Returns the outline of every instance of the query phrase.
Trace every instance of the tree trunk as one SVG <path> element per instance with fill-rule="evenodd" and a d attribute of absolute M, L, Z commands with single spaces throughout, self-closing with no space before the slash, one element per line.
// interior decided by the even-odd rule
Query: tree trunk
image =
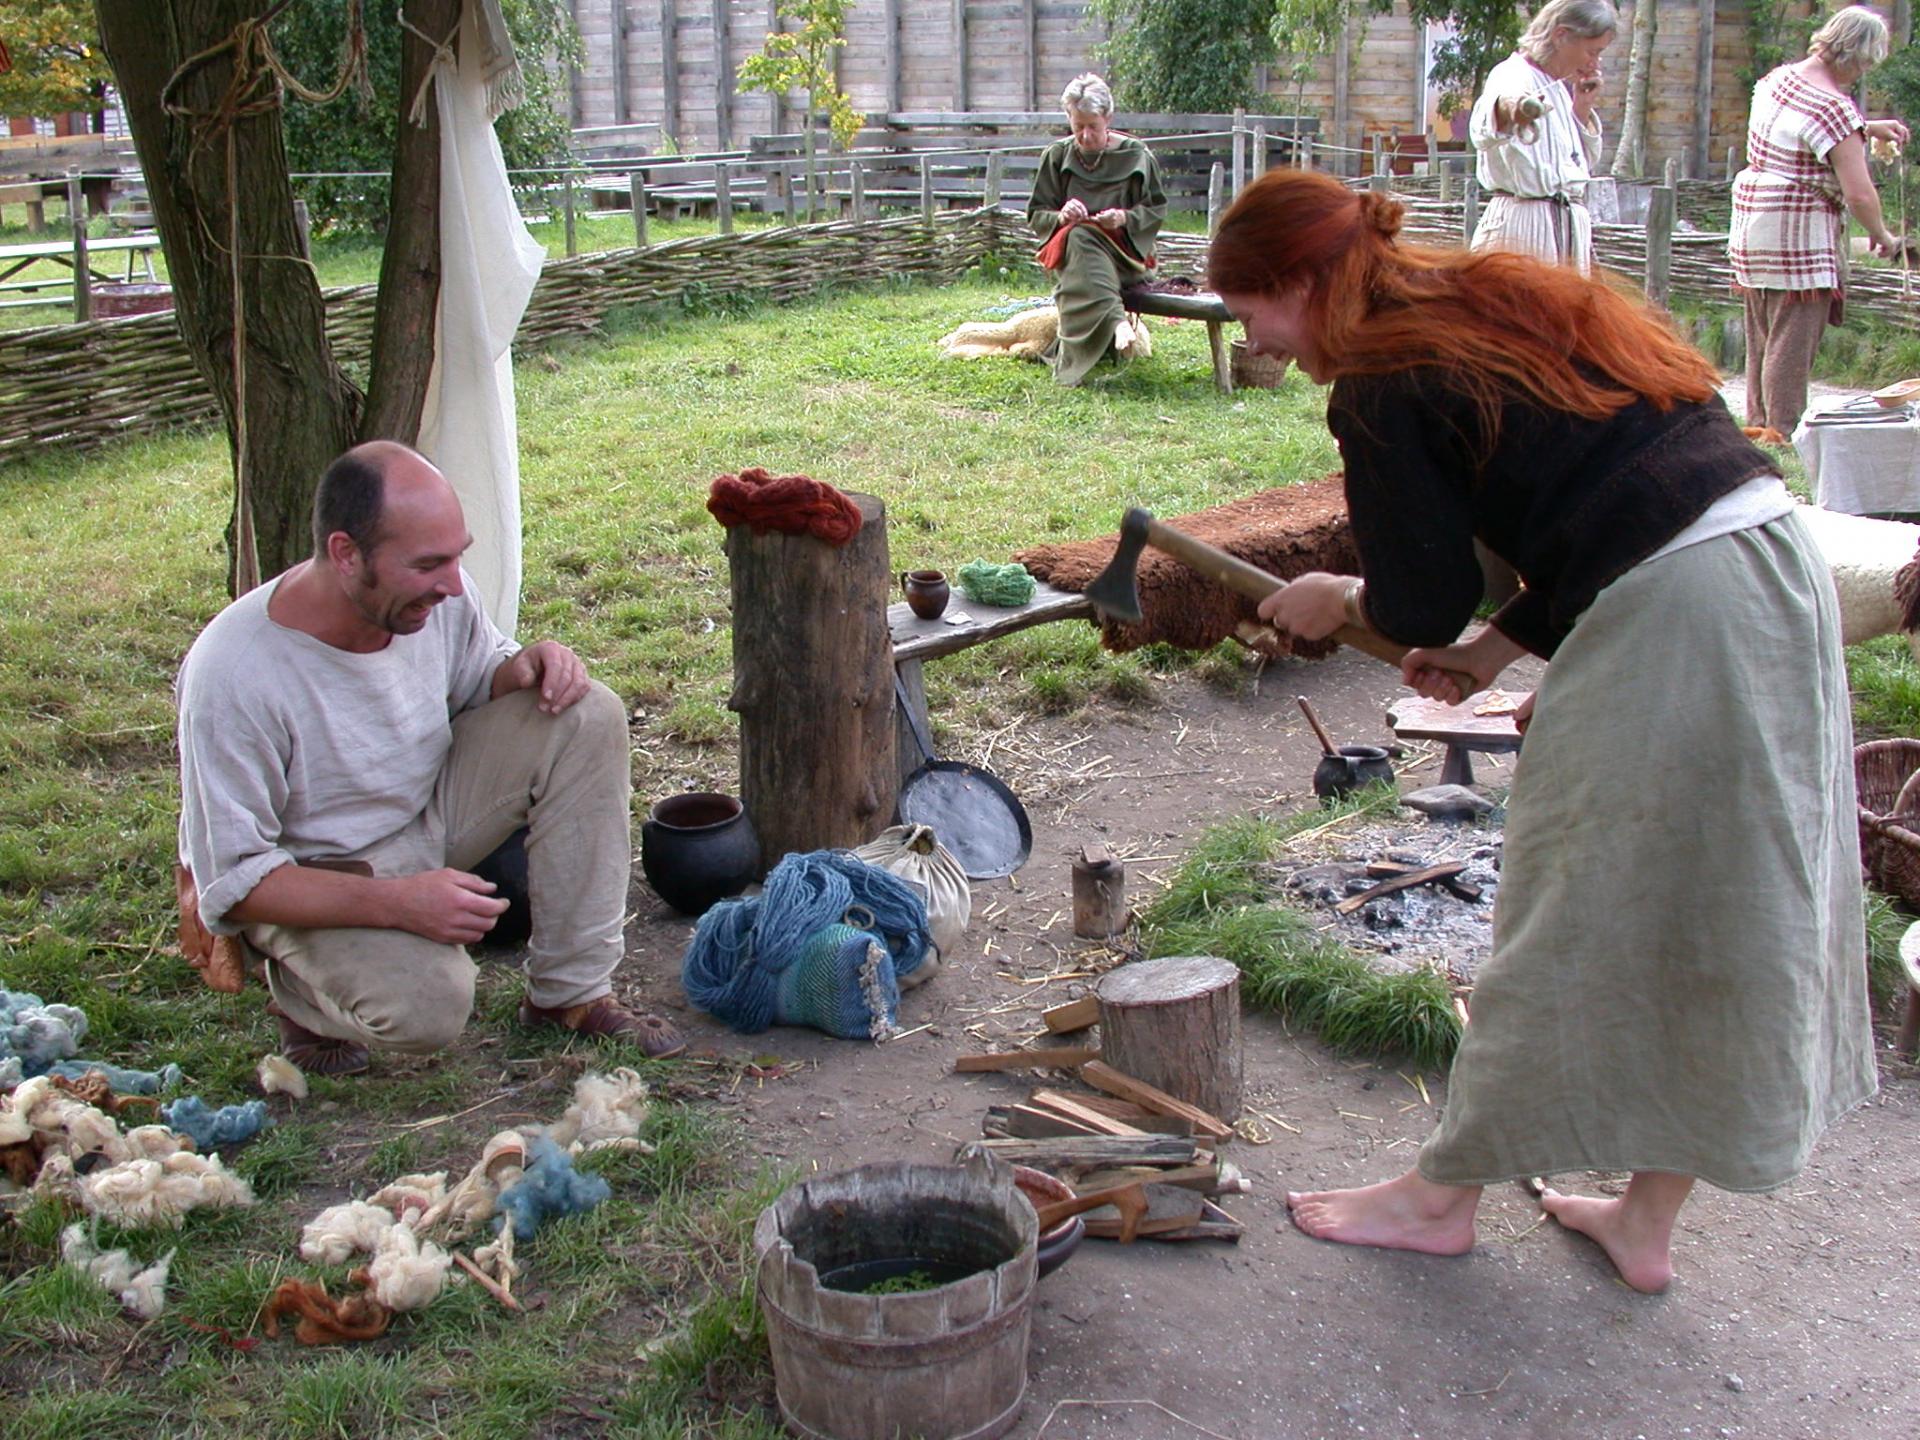
<path fill-rule="evenodd" d="M 731 572 L 735 685 L 727 705 L 740 715 L 741 799 L 750 813 L 769 870 L 784 854 L 863 845 L 890 820 L 896 797 L 892 650 L 886 610 L 890 579 L 883 504 L 873 496 L 851 495 L 864 517 L 861 532 L 845 546 L 833 546 L 807 535 L 757 534 L 745 523 L 729 529 L 725 546 Z"/>
<path fill-rule="evenodd" d="M 425 125 L 415 126 L 407 115 L 436 52 L 419 35 L 443 37 L 453 34 L 461 16 L 461 0 L 409 0 L 405 14 L 411 29 L 404 32 L 398 104 L 401 110 L 390 182 L 388 238 L 383 253 L 365 413 L 358 429 L 358 439 L 395 439 L 412 445 L 417 437 L 432 360 L 441 276 L 439 215 L 441 131 L 437 95 L 428 94 Z"/>
<path fill-rule="evenodd" d="M 1615 178 L 1639 178 L 1644 172 L 1646 148 L 1649 82 L 1657 27 L 1657 0 L 1637 0 L 1634 13 L 1625 113 L 1611 171 Z"/>
<path fill-rule="evenodd" d="M 246 465 L 261 576 L 273 575 L 311 552 L 310 499 L 321 468 L 353 440 L 360 395 L 332 358 L 324 333 L 324 307 L 313 272 L 302 260 L 278 110 L 242 118 L 229 130 L 216 130 L 203 114 L 173 115 L 162 110 L 161 97 L 180 62 L 228 39 L 238 24 L 265 11 L 265 0 L 96 0 L 103 46 L 113 68 L 149 189 L 175 295 L 176 315 L 189 350 L 221 405 L 239 465 L 230 218 L 238 214 L 239 283 L 246 329 Z M 195 112 L 214 111 L 234 72 L 232 53 L 220 53 L 197 65 L 174 90 L 178 103 Z M 239 571 L 230 525 L 230 586 Z M 229 191 L 229 143 L 234 161 L 233 190 Z"/>
<path fill-rule="evenodd" d="M 1102 979 L 1097 989 L 1102 1058 L 1110 1067 L 1200 1108 L 1229 1125 L 1238 1117 L 1242 1103 L 1243 1051 L 1239 999 L 1239 971 L 1231 962 L 1211 957 L 1172 957 L 1123 965 Z"/>

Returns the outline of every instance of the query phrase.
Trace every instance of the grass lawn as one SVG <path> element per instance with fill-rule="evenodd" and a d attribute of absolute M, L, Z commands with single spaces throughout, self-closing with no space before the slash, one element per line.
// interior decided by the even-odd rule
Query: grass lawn
<path fill-rule="evenodd" d="M 934 338 L 1002 301 L 1043 291 L 1037 271 L 997 269 L 948 286 L 887 288 L 763 310 L 744 306 L 623 314 L 610 338 L 528 358 L 518 366 L 526 568 L 521 634 L 563 638 L 635 709 L 636 807 L 689 785 L 734 787 L 727 585 L 721 530 L 703 508 L 712 477 L 751 465 L 806 474 L 885 499 L 894 569 L 1004 558 L 1023 543 L 1107 533 L 1129 503 L 1175 514 L 1334 469 L 1320 392 L 1295 376 L 1279 391 L 1215 392 L 1201 325 L 1154 325 L 1155 355 L 1080 391 L 1059 391 L 1039 365 L 938 359 Z M 296 1259 L 297 1226 L 323 1206 L 415 1170 L 463 1167 L 505 1117 L 556 1118 L 582 1058 L 512 1024 L 518 982 L 488 965 L 470 1038 L 448 1056 L 349 1081 L 316 1081 L 312 1099 L 235 1159 L 263 1197 L 253 1211 L 191 1218 L 182 1233 L 102 1234 L 147 1261 L 178 1243 L 167 1314 L 144 1327 L 55 1263 L 60 1216 L 42 1203 L 0 1231 L 0 1430 L 11 1439 L 188 1433 L 221 1436 L 507 1435 L 577 1429 L 631 1436 L 771 1437 L 765 1418 L 738 1405 L 765 1380 L 744 1254 L 752 1216 L 780 1184 L 704 1097 L 735 1077 L 683 1061 L 655 1067 L 654 1155 L 596 1158 L 615 1196 L 588 1218 L 558 1223 L 522 1252 L 542 1307 L 510 1321 L 474 1290 L 456 1292 L 364 1348 L 307 1351 L 288 1341 L 235 1349 L 277 1279 L 320 1272 Z M 145 1067 L 178 1060 L 211 1104 L 248 1098 L 255 1061 L 273 1045 L 258 989 L 237 1002 L 204 992 L 173 953 L 170 875 L 177 805 L 169 685 L 180 655 L 221 604 L 230 477 L 224 436 L 194 434 L 134 442 L 79 459 L 53 454 L 0 471 L 0 529 L 12 542 L 0 579 L 0 985 L 83 1007 L 93 1024 L 85 1053 Z M 1049 626 L 953 657 L 928 673 L 938 742 L 948 752 L 1022 708 L 1071 709 L 1097 696 L 1142 703 L 1160 671 L 1196 662 L 1167 652 L 1103 655 L 1087 626 Z M 1905 647 L 1881 642 L 1854 654 L 1863 729 L 1915 732 L 1920 695 Z M 1198 662 L 1207 673 L 1238 684 L 1239 657 L 1227 650 Z M 352 274 L 345 247 L 328 249 L 329 281 L 371 278 Z M 634 1061 L 615 1046 L 585 1057 L 604 1066 Z"/>

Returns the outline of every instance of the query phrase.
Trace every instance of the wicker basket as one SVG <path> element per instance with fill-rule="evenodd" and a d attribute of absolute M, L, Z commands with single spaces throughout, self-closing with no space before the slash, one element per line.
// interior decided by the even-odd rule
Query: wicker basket
<path fill-rule="evenodd" d="M 1898 738 L 1861 743 L 1854 750 L 1862 865 L 1868 880 L 1877 889 L 1920 909 L 1920 739 Z"/>
<path fill-rule="evenodd" d="M 1245 339 L 1234 339 L 1230 347 L 1230 375 L 1235 386 L 1242 388 L 1279 388 L 1286 374 L 1289 362 L 1264 355 L 1250 354 Z"/>

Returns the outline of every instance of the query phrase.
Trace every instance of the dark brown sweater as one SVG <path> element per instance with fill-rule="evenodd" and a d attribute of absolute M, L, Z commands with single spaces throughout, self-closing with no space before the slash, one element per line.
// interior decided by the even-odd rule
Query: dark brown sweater
<path fill-rule="evenodd" d="M 1404 645 L 1446 645 L 1457 639 L 1482 597 L 1483 581 L 1472 543 L 1476 537 L 1518 571 L 1526 587 L 1492 618 L 1497 628 L 1535 654 L 1549 657 L 1601 589 L 1672 540 L 1721 497 L 1755 476 L 1776 472 L 1770 459 L 1746 440 L 1719 398 L 1677 405 L 1664 414 L 1640 400 L 1606 420 L 1589 420 L 1514 397 L 1503 406 L 1496 441 L 1487 448 L 1476 403 L 1439 366 L 1425 365 L 1383 376 L 1342 378 L 1329 393 L 1328 424 L 1342 451 L 1350 516 L 1367 586 L 1364 606 L 1372 628 Z"/>

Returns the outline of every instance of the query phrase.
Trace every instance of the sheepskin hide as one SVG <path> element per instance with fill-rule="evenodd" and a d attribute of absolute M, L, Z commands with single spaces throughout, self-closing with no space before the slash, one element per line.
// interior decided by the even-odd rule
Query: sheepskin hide
<path fill-rule="evenodd" d="M 1054 306 L 1048 305 L 1022 311 L 1002 321 L 964 323 L 937 341 L 943 354 L 950 358 L 974 358 L 993 355 L 1007 355 L 1024 358 L 1036 358 L 1057 338 L 1058 313 Z"/>
<path fill-rule="evenodd" d="M 1167 524 L 1287 580 L 1313 570 L 1358 574 L 1358 559 L 1347 520 L 1342 477 L 1337 473 L 1313 482 L 1273 489 L 1193 514 L 1164 518 Z M 1102 620 L 1102 644 L 1112 651 L 1128 651 L 1156 642 L 1199 652 L 1233 636 L 1264 654 L 1323 658 L 1339 647 L 1332 641 L 1305 642 L 1273 630 L 1255 619 L 1256 603 L 1199 574 L 1171 556 L 1149 548 L 1141 556 L 1136 579 L 1144 619 L 1133 624 Z M 1094 540 L 1030 547 L 1014 555 L 1034 576 L 1063 590 L 1082 593 L 1112 559 L 1118 535 Z"/>
<path fill-rule="evenodd" d="M 1879 636 L 1914 630 L 1913 616 L 1901 593 L 1903 585 L 1910 596 L 1916 587 L 1912 578 L 1902 581 L 1903 573 L 1913 568 L 1920 545 L 1920 526 L 1835 512 L 1804 504 L 1798 509 L 1833 574 L 1841 614 L 1843 642 L 1850 645 Z M 1909 634 L 1909 646 L 1920 659 L 1920 635 Z"/>

